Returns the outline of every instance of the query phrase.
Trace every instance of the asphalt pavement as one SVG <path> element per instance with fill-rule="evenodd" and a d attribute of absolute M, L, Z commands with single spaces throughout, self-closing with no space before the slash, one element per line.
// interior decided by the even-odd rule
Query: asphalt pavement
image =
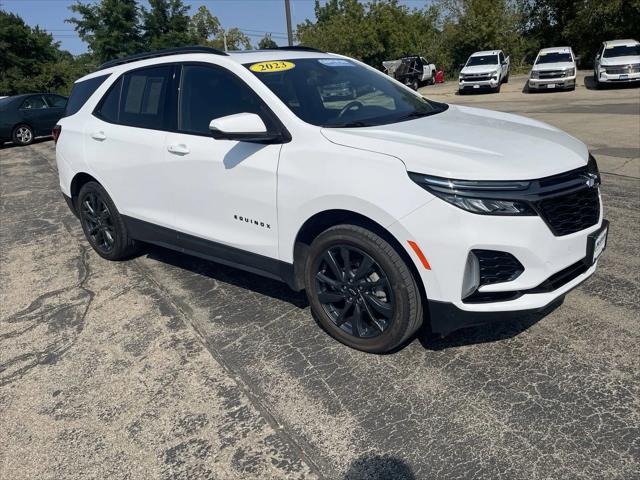
<path fill-rule="evenodd" d="M 606 216 L 611 222 L 609 243 L 595 275 L 567 296 L 563 304 L 545 314 L 461 331 L 439 340 L 421 334 L 397 353 L 373 356 L 352 350 L 329 338 L 313 321 L 304 295 L 290 291 L 284 284 L 152 246 L 136 259 L 111 264 L 90 250 L 76 218 L 68 210 L 58 188 L 53 142 L 44 140 L 24 149 L 6 145 L 0 153 L 0 479 L 206 478 L 435 479 L 632 479 L 640 472 L 640 89 L 591 90 L 583 75 L 575 92 L 523 94 L 523 77 L 513 77 L 500 94 L 457 96 L 454 83 L 425 87 L 420 91 L 432 99 L 523 114 L 561 127 L 588 144 L 603 169 L 602 193 Z"/>

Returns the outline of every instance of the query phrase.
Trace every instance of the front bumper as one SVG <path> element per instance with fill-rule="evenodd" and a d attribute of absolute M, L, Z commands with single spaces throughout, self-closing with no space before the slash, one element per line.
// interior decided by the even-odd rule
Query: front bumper
<path fill-rule="evenodd" d="M 598 79 L 600 83 L 621 83 L 640 82 L 640 72 L 636 73 L 618 74 L 609 74 L 600 70 L 599 74 Z"/>
<path fill-rule="evenodd" d="M 530 89 L 565 89 L 574 88 L 576 84 L 576 78 L 574 75 L 573 77 L 561 78 L 537 79 L 529 78 L 528 85 Z"/>
<path fill-rule="evenodd" d="M 492 89 L 496 88 L 499 84 L 499 79 L 491 79 L 489 80 L 459 80 L 459 89 L 462 90 L 487 89 Z"/>
<path fill-rule="evenodd" d="M 596 271 L 597 263 L 582 269 L 552 290 L 538 288 L 550 278 L 586 258 L 589 235 L 600 229 L 603 223 L 601 202 L 598 222 L 589 228 L 563 236 L 555 236 L 541 217 L 535 216 L 492 216 L 472 214 L 436 198 L 392 225 L 391 232 L 399 239 L 411 240 L 417 243 L 431 267 L 427 270 L 415 253 L 406 245 L 407 251 L 415 263 L 430 302 L 449 304 L 451 309 L 472 314 L 489 314 L 497 312 L 516 312 L 541 309 L 552 303 L 592 275 Z M 462 301 L 463 281 L 469 252 L 476 249 L 492 250 L 511 253 L 525 269 L 515 280 L 482 286 L 477 290 L 482 293 L 521 292 L 517 295 L 507 295 L 505 300 L 474 302 Z M 439 310 L 435 309 L 432 318 L 435 333 L 454 330 L 448 326 L 451 322 L 445 319 L 443 324 L 434 316 Z"/>

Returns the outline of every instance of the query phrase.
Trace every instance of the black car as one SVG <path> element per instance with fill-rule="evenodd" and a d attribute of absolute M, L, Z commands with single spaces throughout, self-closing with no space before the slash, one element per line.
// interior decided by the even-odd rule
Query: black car
<path fill-rule="evenodd" d="M 67 101 L 66 97 L 56 94 L 43 93 L 39 94 L 26 94 L 0 98 L 0 145 L 7 141 L 12 141 L 18 145 L 27 145 L 33 142 L 35 137 L 51 135 L 51 131 L 59 119 L 63 116 Z"/>

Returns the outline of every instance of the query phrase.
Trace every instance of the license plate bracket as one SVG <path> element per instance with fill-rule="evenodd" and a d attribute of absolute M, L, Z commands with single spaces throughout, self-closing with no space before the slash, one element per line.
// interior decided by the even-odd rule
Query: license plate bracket
<path fill-rule="evenodd" d="M 601 228 L 588 236 L 587 243 L 587 254 L 585 260 L 587 264 L 591 265 L 595 264 L 606 248 L 608 239 L 609 221 L 607 220 L 603 220 Z"/>
<path fill-rule="evenodd" d="M 550 89 L 554 89 L 556 85 L 554 84 L 547 84 L 547 88 Z"/>
<path fill-rule="evenodd" d="M 628 79 L 628 74 L 621 74 L 619 77 L 620 80 L 624 80 Z"/>

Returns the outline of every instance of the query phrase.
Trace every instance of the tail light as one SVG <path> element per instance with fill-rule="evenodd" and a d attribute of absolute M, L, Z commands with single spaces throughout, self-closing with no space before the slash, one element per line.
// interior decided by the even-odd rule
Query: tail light
<path fill-rule="evenodd" d="M 60 136 L 62 128 L 61 125 L 57 125 L 53 128 L 52 133 L 54 143 L 58 143 L 57 142 Z"/>

